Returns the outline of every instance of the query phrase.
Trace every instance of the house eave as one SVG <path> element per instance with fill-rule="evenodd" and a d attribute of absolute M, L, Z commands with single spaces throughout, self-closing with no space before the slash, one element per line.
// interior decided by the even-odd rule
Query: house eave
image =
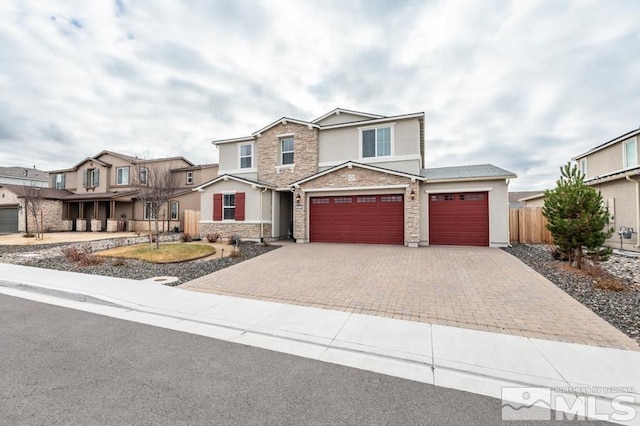
<path fill-rule="evenodd" d="M 640 129 L 636 129 L 625 134 L 617 137 L 605 143 L 595 147 L 590 150 L 572 158 L 571 161 L 576 161 L 589 155 L 609 147 L 627 139 L 636 136 L 640 134 Z"/>
<path fill-rule="evenodd" d="M 416 118 L 420 118 L 424 119 L 424 112 L 416 113 L 378 118 L 367 120 L 363 120 L 346 123 L 342 123 L 338 124 L 323 126 L 320 127 L 321 130 L 337 129 L 338 128 L 351 127 L 371 125 L 378 124 L 400 120 Z"/>

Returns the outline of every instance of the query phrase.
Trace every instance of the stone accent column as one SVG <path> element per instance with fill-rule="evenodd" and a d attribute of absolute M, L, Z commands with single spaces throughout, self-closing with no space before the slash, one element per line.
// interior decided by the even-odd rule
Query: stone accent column
<path fill-rule="evenodd" d="M 91 222 L 91 231 L 94 232 L 100 232 L 102 227 L 102 221 L 99 219 L 92 219 Z"/>
<path fill-rule="evenodd" d="M 69 219 L 64 219 L 66 220 L 62 220 L 62 227 L 64 231 L 72 231 L 73 227 L 73 220 Z"/>
<path fill-rule="evenodd" d="M 307 196 L 300 188 L 294 193 L 293 212 L 293 237 L 297 243 L 304 243 L 308 242 L 306 224 L 307 226 Z M 300 202 L 295 201 L 299 195 L 300 197 Z"/>
<path fill-rule="evenodd" d="M 420 197 L 419 182 L 411 182 L 409 186 L 406 188 L 405 197 L 405 244 L 409 247 L 417 247 L 420 240 Z"/>
<path fill-rule="evenodd" d="M 87 223 L 86 219 L 76 219 L 76 231 L 79 232 L 86 232 L 87 228 Z"/>
<path fill-rule="evenodd" d="M 107 227 L 106 231 L 109 232 L 117 232 L 118 228 L 118 220 L 116 219 L 107 219 Z"/>

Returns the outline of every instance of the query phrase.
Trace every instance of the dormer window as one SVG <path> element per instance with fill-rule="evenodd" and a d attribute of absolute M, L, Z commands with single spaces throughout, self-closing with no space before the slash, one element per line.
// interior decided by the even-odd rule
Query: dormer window
<path fill-rule="evenodd" d="M 384 127 L 365 129 L 361 129 L 361 152 L 363 158 L 384 157 L 392 155 L 392 128 L 389 126 Z"/>
<path fill-rule="evenodd" d="M 294 138 L 285 138 L 281 140 L 281 164 L 284 165 L 294 164 Z"/>
<path fill-rule="evenodd" d="M 94 168 L 90 168 L 83 171 L 83 187 L 88 188 L 93 188 L 99 186 L 99 169 Z"/>
<path fill-rule="evenodd" d="M 628 168 L 637 166 L 638 164 L 637 146 L 637 142 L 635 138 L 624 142 L 623 147 L 623 156 L 624 168 Z"/>
<path fill-rule="evenodd" d="M 59 173 L 54 175 L 54 187 L 57 189 L 64 189 L 65 187 L 65 174 L 63 173 Z"/>

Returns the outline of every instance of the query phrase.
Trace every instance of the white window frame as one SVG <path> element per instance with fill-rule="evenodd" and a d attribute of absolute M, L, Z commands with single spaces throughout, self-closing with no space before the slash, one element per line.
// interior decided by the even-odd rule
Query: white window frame
<path fill-rule="evenodd" d="M 254 144 L 252 143 L 244 143 L 238 145 L 238 169 L 243 171 L 247 171 L 254 170 Z M 245 146 L 250 146 L 251 150 L 251 155 L 249 156 L 243 156 L 242 153 L 242 147 L 244 147 Z M 251 159 L 251 163 L 250 167 L 242 167 L 242 159 L 245 158 L 249 158 Z"/>
<path fill-rule="evenodd" d="M 225 221 L 235 221 L 236 216 L 235 214 L 236 202 L 235 198 L 237 193 L 233 192 L 223 192 L 222 195 L 222 220 Z M 233 211 L 233 218 L 226 218 L 225 216 L 225 212 L 226 210 L 230 210 L 232 209 Z M 227 197 L 231 197 L 229 196 L 233 196 L 233 206 L 229 206 L 226 204 L 227 200 Z"/>
<path fill-rule="evenodd" d="M 153 220 L 156 218 L 155 217 L 152 213 L 152 203 L 150 202 L 145 202 L 144 206 L 143 207 L 143 216 L 144 220 Z"/>
<path fill-rule="evenodd" d="M 280 139 L 280 165 L 285 166 L 291 166 L 295 164 L 295 141 L 294 137 L 284 137 Z M 291 140 L 292 144 L 292 149 L 290 150 L 285 151 L 284 148 L 284 142 L 290 140 Z M 291 154 L 292 156 L 292 161 L 288 163 L 284 163 L 284 155 L 287 154 Z"/>
<path fill-rule="evenodd" d="M 186 174 L 186 184 L 193 184 L 193 172 L 191 171 L 187 171 Z"/>
<path fill-rule="evenodd" d="M 623 142 L 623 169 L 631 168 L 634 167 L 638 166 L 638 155 L 637 138 L 633 138 Z M 635 154 L 635 164 L 629 164 L 629 159 L 627 156 L 627 146 L 633 144 L 635 148 L 634 150 Z"/>
<path fill-rule="evenodd" d="M 588 166 L 586 157 L 579 159 L 579 169 L 583 174 L 586 179 L 587 173 L 587 168 Z"/>
<path fill-rule="evenodd" d="M 129 170 L 130 170 L 129 166 L 125 166 L 123 167 L 117 167 L 116 170 L 116 185 L 119 185 L 124 186 L 129 185 L 130 181 Z M 120 181 L 120 171 L 122 170 L 126 170 L 126 182 L 122 181 Z"/>
<path fill-rule="evenodd" d="M 139 171 L 139 181 L 140 185 L 147 185 L 148 183 L 148 169 L 145 167 L 141 167 Z M 144 179 L 143 177 L 144 175 Z"/>
<path fill-rule="evenodd" d="M 374 161 L 377 159 L 389 159 L 394 156 L 395 150 L 395 143 L 394 139 L 395 129 L 395 123 L 388 123 L 390 124 L 377 125 L 373 126 L 361 127 L 358 128 L 359 138 L 359 159 L 365 162 L 368 161 Z M 390 155 L 379 156 L 377 153 L 378 148 L 377 145 L 377 130 L 382 128 L 390 128 Z M 375 147 L 376 155 L 372 157 L 363 157 L 363 132 L 368 130 L 376 130 L 376 140 Z"/>
<path fill-rule="evenodd" d="M 170 220 L 179 220 L 179 202 L 177 201 L 170 201 Z M 175 211 L 174 210 L 174 205 L 175 207 Z M 174 212 L 175 213 L 175 217 L 174 214 Z"/>
<path fill-rule="evenodd" d="M 87 169 L 87 177 L 86 188 L 94 188 L 99 186 L 99 179 L 98 177 L 98 182 L 96 184 L 96 175 L 97 173 L 99 177 L 99 168 L 93 167 Z"/>
<path fill-rule="evenodd" d="M 64 189 L 65 184 L 64 186 L 65 181 L 64 177 L 64 173 L 57 173 L 55 176 L 54 187 L 57 189 Z"/>

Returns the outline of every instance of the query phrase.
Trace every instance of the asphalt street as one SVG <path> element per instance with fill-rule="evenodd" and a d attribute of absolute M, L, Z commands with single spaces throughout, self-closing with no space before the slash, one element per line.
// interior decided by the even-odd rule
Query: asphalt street
<path fill-rule="evenodd" d="M 270 424 L 274 425 L 327 424 L 394 424 L 480 425 L 501 423 L 501 402 L 496 399 L 260 349 L 59 307 L 0 295 L 0 425 L 46 425 L 195 424 Z M 528 423 L 520 421 L 513 424 L 524 425 Z"/>

